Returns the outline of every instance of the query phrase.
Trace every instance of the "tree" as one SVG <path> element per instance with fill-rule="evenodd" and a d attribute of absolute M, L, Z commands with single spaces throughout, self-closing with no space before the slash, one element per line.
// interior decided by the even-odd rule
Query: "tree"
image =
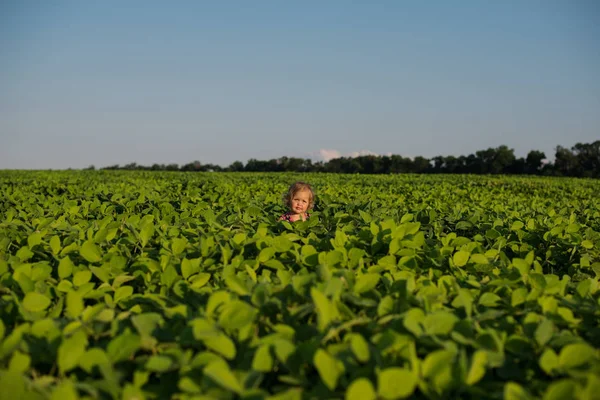
<path fill-rule="evenodd" d="M 577 157 L 570 150 L 559 145 L 556 148 L 554 167 L 556 174 L 563 176 L 574 176 L 576 171 L 577 163 Z"/>
<path fill-rule="evenodd" d="M 543 166 L 543 160 L 546 158 L 545 153 L 537 150 L 531 150 L 527 155 L 525 162 L 525 173 L 530 174 L 538 174 Z"/>

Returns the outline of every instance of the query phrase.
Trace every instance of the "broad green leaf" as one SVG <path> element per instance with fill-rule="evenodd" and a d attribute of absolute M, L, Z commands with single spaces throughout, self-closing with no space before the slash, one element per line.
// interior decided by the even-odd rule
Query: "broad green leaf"
<path fill-rule="evenodd" d="M 249 295 L 250 293 L 247 288 L 246 286 L 237 276 L 233 275 L 228 275 L 230 276 L 225 277 L 224 281 L 228 288 L 239 295 L 244 296 Z"/>
<path fill-rule="evenodd" d="M 453 259 L 455 266 L 460 267 L 461 267 L 466 265 L 470 257 L 470 253 L 466 251 L 462 250 L 459 251 L 458 251 L 453 255 Z"/>
<path fill-rule="evenodd" d="M 561 400 L 573 398 L 573 395 L 576 391 L 576 384 L 574 380 L 568 379 L 565 379 L 553 382 L 549 385 L 542 398 L 544 400 Z"/>
<path fill-rule="evenodd" d="M 87 261 L 93 263 L 100 262 L 102 259 L 102 253 L 99 247 L 92 241 L 88 240 L 89 241 L 84 242 L 81 247 L 79 251 L 80 255 Z"/>
<path fill-rule="evenodd" d="M 314 355 L 313 362 L 322 380 L 329 389 L 333 391 L 337 386 L 339 377 L 343 374 L 344 370 L 343 363 L 322 349 L 318 349 Z"/>
<path fill-rule="evenodd" d="M 318 329 L 322 332 L 329 326 L 331 322 L 335 320 L 337 316 L 337 312 L 334 305 L 332 303 L 324 294 L 317 289 L 313 287 L 310 292 L 311 293 L 311 297 L 315 306 L 318 318 Z"/>
<path fill-rule="evenodd" d="M 219 317 L 219 325 L 225 329 L 235 330 L 236 329 L 240 329 L 253 322 L 259 312 L 255 308 L 244 302 L 235 300 L 225 305 Z"/>
<path fill-rule="evenodd" d="M 35 246 L 42 243 L 42 237 L 41 233 L 37 232 L 35 232 L 29 235 L 27 240 L 28 246 L 31 249 Z"/>
<path fill-rule="evenodd" d="M 178 255 L 182 253 L 186 248 L 188 244 L 188 243 L 187 239 L 183 238 L 173 238 L 171 244 L 171 249 L 174 255 Z"/>
<path fill-rule="evenodd" d="M 222 360 L 218 360 L 212 362 L 205 367 L 203 373 L 219 385 L 224 388 L 239 394 L 243 393 L 244 388 L 230 369 L 227 363 Z"/>
<path fill-rule="evenodd" d="M 164 319 L 160 314 L 152 312 L 144 313 L 132 316 L 131 321 L 134 326 L 137 330 L 141 336 L 152 336 L 155 330 L 164 323 Z"/>
<path fill-rule="evenodd" d="M 350 346 L 354 355 L 360 362 L 365 363 L 370 360 L 370 354 L 369 347 L 367 342 L 362 335 L 358 334 L 350 334 Z"/>
<path fill-rule="evenodd" d="M 553 349 L 547 348 L 541 356 L 539 360 L 539 364 L 543 371 L 550 376 L 554 376 L 554 371 L 558 368 L 559 364 L 559 359 L 557 355 Z"/>
<path fill-rule="evenodd" d="M 30 368 L 31 358 L 29 355 L 21 353 L 20 351 L 15 351 L 13 354 L 8 367 L 9 371 L 22 374 L 26 372 Z"/>
<path fill-rule="evenodd" d="M 28 292 L 22 302 L 24 309 L 31 312 L 40 312 L 45 310 L 51 304 L 51 300 L 45 296 L 39 293 L 35 292 Z"/>
<path fill-rule="evenodd" d="M 76 367 L 80 358 L 84 355 L 88 341 L 86 336 L 83 330 L 79 330 L 70 337 L 63 340 L 58 349 L 57 363 L 61 373 L 65 373 Z"/>
<path fill-rule="evenodd" d="M 266 372 L 270 372 L 273 367 L 273 358 L 270 351 L 270 346 L 266 345 L 261 345 L 263 346 L 259 346 L 253 357 L 252 368 L 257 371 Z"/>
<path fill-rule="evenodd" d="M 377 377 L 378 383 L 378 395 L 385 400 L 390 400 L 406 398 L 412 394 L 416 388 L 418 381 L 417 377 L 410 371 L 404 368 L 393 367 L 382 370 Z"/>
<path fill-rule="evenodd" d="M 59 278 L 64 279 L 70 276 L 71 276 L 73 269 L 74 266 L 72 262 L 68 256 L 62 259 L 59 263 L 58 270 L 58 274 Z"/>
<path fill-rule="evenodd" d="M 487 359 L 487 352 L 481 350 L 477 350 L 473 355 L 471 361 L 471 365 L 466 378 L 466 383 L 471 386 L 475 384 L 481 380 L 486 373 Z"/>
<path fill-rule="evenodd" d="M 560 367 L 566 369 L 575 368 L 587 363 L 594 358 L 595 351 L 592 347 L 585 343 L 573 343 L 575 344 L 570 344 L 562 348 L 559 354 L 559 363 Z"/>
<path fill-rule="evenodd" d="M 110 360 L 114 363 L 127 360 L 134 355 L 136 351 L 140 349 L 141 345 L 141 337 L 127 329 L 126 331 L 110 341 L 107 347 L 107 354 Z"/>
<path fill-rule="evenodd" d="M 485 255 L 481 254 L 471 254 L 470 257 L 470 262 L 478 264 L 488 264 L 489 262 L 488 258 Z"/>
<path fill-rule="evenodd" d="M 73 285 L 77 286 L 81 286 L 87 283 L 91 280 L 92 276 L 92 275 L 91 271 L 87 270 L 83 270 L 85 271 L 79 271 L 74 274 L 72 282 L 73 282 Z"/>
<path fill-rule="evenodd" d="M 82 297 L 79 293 L 74 291 L 67 292 L 66 301 L 66 308 L 68 316 L 75 319 L 80 317 L 84 309 L 84 305 Z"/>
<path fill-rule="evenodd" d="M 508 382 L 504 387 L 504 400 L 533 400 L 533 398 L 523 387 L 518 384 L 514 382 Z"/>
<path fill-rule="evenodd" d="M 552 337 L 554 332 L 554 325 L 550 319 L 544 319 L 538 326 L 535 331 L 535 338 L 540 347 L 544 347 L 548 343 Z"/>
<path fill-rule="evenodd" d="M 431 314 L 426 315 L 422 322 L 423 328 L 425 332 L 430 335 L 445 335 L 449 334 L 452 330 L 454 326 L 458 321 L 458 317 L 451 313 L 442 311 L 438 311 L 438 312 Z"/>
<path fill-rule="evenodd" d="M 161 355 L 154 355 L 149 358 L 145 365 L 145 369 L 149 371 L 156 372 L 166 372 L 170 368 L 173 363 L 171 359 L 167 356 Z"/>
<path fill-rule="evenodd" d="M 115 291 L 114 298 L 114 302 L 117 303 L 120 301 L 129 297 L 133 294 L 134 289 L 130 286 L 121 286 Z"/>
<path fill-rule="evenodd" d="M 500 296 L 496 295 L 495 293 L 487 292 L 481 295 L 478 301 L 478 304 L 483 305 L 483 306 L 492 308 L 498 306 L 498 304 L 501 300 Z"/>
<path fill-rule="evenodd" d="M 358 294 L 364 293 L 369 291 L 375 288 L 378 283 L 380 278 L 380 274 L 371 273 L 367 273 L 357 277 L 356 282 L 354 288 L 354 292 Z"/>
<path fill-rule="evenodd" d="M 70 380 L 63 380 L 55 387 L 49 400 L 75 400 L 79 399 L 74 383 Z"/>
<path fill-rule="evenodd" d="M 296 349 L 293 343 L 285 339 L 278 339 L 273 342 L 273 347 L 277 358 L 281 363 L 286 363 L 290 355 L 292 355 Z"/>
<path fill-rule="evenodd" d="M 353 381 L 349 386 L 346 392 L 345 397 L 346 400 L 376 400 L 377 395 L 373 386 L 371 382 L 366 378 L 358 378 Z"/>
<path fill-rule="evenodd" d="M 430 353 L 426 356 L 422 366 L 422 375 L 427 378 L 436 393 L 444 393 L 448 391 L 454 382 L 453 371 L 453 366 L 455 362 L 456 354 L 455 352 L 448 350 L 438 350 Z"/>
<path fill-rule="evenodd" d="M 593 242 L 589 240 L 583 240 L 581 244 L 581 246 L 585 248 L 586 249 L 592 249 L 594 246 Z"/>
<path fill-rule="evenodd" d="M 51 250 L 54 255 L 58 255 L 61 249 L 61 244 L 60 239 L 58 236 L 54 236 L 50 239 L 49 243 Z"/>
<path fill-rule="evenodd" d="M 202 340 L 206 346 L 206 347 L 222 355 L 227 359 L 234 359 L 236 355 L 236 348 L 234 342 L 228 337 L 224 334 L 220 333 L 215 337 L 208 337 Z"/>

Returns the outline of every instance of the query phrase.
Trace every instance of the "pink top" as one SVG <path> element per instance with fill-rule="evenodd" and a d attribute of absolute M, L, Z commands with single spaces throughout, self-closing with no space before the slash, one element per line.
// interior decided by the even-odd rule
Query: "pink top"
<path fill-rule="evenodd" d="M 279 220 L 285 220 L 283 221 L 294 222 L 291 220 L 291 216 L 294 215 L 294 214 L 290 212 L 286 212 L 281 216 Z M 307 220 L 310 216 L 310 214 L 308 213 L 306 213 L 306 218 Z"/>

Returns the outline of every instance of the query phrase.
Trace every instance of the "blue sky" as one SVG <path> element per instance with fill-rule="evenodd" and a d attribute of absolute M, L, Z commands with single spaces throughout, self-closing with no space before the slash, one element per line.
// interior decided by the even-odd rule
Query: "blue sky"
<path fill-rule="evenodd" d="M 227 165 L 233 162 L 291 156 L 317 160 L 333 156 L 367 153 L 413 156 L 459 155 L 505 144 L 524 157 L 530 149 L 542 150 L 552 159 L 555 146 L 600 140 L 600 3 L 594 0 L 420 1 L 173 1 L 11 1 L 0 2 L 0 168 L 78 168 L 135 162 L 139 164 L 200 162 Z"/>

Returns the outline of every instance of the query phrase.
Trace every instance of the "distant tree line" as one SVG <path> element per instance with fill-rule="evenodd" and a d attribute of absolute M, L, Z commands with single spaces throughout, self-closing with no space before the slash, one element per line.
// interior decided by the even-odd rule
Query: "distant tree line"
<path fill-rule="evenodd" d="M 537 150 L 531 150 L 524 159 L 515 156 L 514 150 L 504 145 L 475 152 L 466 156 L 438 156 L 431 158 L 419 156 L 412 158 L 395 155 L 386 156 L 366 155 L 355 157 L 342 157 L 324 161 L 314 162 L 309 159 L 289 157 L 267 160 L 249 159 L 245 165 L 239 160 L 226 167 L 212 164 L 203 164 L 198 160 L 180 166 L 176 164 L 154 164 L 150 166 L 144 166 L 132 163 L 123 166 L 115 165 L 104 167 L 103 170 L 147 170 L 152 171 L 227 172 L 316 172 L 378 174 L 401 173 L 502 174 L 520 175 L 518 174 L 600 178 L 600 139 L 592 143 L 578 143 L 569 149 L 557 145 L 554 163 L 547 162 L 545 153 Z M 92 165 L 89 169 L 95 169 Z"/>

